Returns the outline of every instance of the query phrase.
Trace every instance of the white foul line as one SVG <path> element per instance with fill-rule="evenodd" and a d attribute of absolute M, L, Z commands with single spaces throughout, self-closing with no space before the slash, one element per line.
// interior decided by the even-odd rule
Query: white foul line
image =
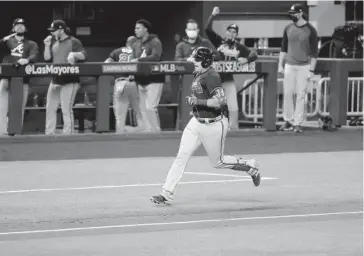
<path fill-rule="evenodd" d="M 79 187 L 57 188 L 34 189 L 20 190 L 4 191 L 0 191 L 0 194 L 8 194 L 23 193 L 42 192 L 63 191 L 89 190 L 98 189 L 107 189 L 122 188 L 141 187 L 162 186 L 163 186 L 163 183 L 157 183 L 155 184 L 133 184 L 119 185 L 101 186 Z M 251 181 L 251 178 L 247 179 L 242 179 L 220 180 L 216 180 L 198 181 L 180 182 L 179 184 L 183 185 L 190 184 L 214 183 L 223 183 L 234 182 L 247 181 Z M 260 179 L 265 180 L 272 180 L 276 178 L 273 178 L 263 177 Z"/>
<path fill-rule="evenodd" d="M 196 175 L 201 175 L 214 176 L 231 177 L 246 178 L 250 178 L 250 176 L 235 175 L 231 174 L 219 174 L 213 173 L 197 172 L 185 172 L 185 174 Z"/>
<path fill-rule="evenodd" d="M 134 224 L 117 225 L 107 226 L 90 227 L 72 228 L 59 229 L 47 230 L 19 231 L 12 232 L 0 233 L 0 236 L 15 235 L 26 234 L 53 233 L 74 231 L 97 230 L 107 229 L 122 228 L 149 227 L 147 226 L 168 226 L 175 225 L 194 224 L 209 223 L 230 222 L 234 221 L 255 220 L 266 220 L 292 218 L 300 218 L 309 217 L 326 216 L 339 215 L 360 214 L 364 211 L 357 211 L 355 212 L 338 212 L 326 213 L 308 214 L 286 215 L 254 217 L 231 218 L 229 219 L 215 219 L 199 220 L 191 221 L 171 222 L 167 222 Z"/>

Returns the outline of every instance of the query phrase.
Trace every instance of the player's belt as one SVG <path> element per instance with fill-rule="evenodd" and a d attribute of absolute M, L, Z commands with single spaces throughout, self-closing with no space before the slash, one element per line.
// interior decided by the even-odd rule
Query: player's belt
<path fill-rule="evenodd" d="M 130 79 L 128 78 L 130 77 L 120 77 L 116 79 L 115 82 L 126 80 L 132 82 L 134 81 L 134 78 Z"/>
<path fill-rule="evenodd" d="M 222 115 L 219 116 L 215 118 L 197 118 L 196 116 L 196 118 L 200 123 L 207 124 L 216 122 L 222 120 Z"/>

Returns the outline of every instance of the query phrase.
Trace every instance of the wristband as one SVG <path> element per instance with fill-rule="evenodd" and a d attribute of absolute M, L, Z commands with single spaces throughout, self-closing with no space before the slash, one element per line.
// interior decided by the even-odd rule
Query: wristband
<path fill-rule="evenodd" d="M 207 100 L 205 99 L 197 99 L 196 101 L 196 105 L 202 105 L 207 106 Z"/>

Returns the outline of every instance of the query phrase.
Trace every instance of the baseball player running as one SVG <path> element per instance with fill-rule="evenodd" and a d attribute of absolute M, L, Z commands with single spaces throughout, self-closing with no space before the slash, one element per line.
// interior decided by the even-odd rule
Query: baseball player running
<path fill-rule="evenodd" d="M 192 95 L 185 98 L 187 105 L 192 106 L 192 112 L 193 116 L 190 120 L 183 132 L 178 153 L 167 176 L 165 183 L 160 194 L 150 198 L 152 202 L 158 204 L 170 204 L 173 200 L 176 186 L 182 177 L 189 160 L 198 147 L 202 144 L 207 152 L 211 163 L 215 168 L 228 169 L 247 172 L 251 176 L 255 186 L 259 186 L 261 178 L 258 169 L 258 163 L 256 159 L 245 160 L 233 156 L 223 155 L 226 137 L 228 129 L 228 119 L 222 114 L 222 110 L 226 103 L 226 99 L 219 75 L 212 66 L 213 60 L 213 55 L 210 49 L 205 47 L 199 47 L 193 51 L 192 55 L 187 61 L 193 62 L 195 66 L 195 75 L 192 86 Z"/>
<path fill-rule="evenodd" d="M 63 131 L 64 134 L 69 134 L 73 132 L 74 128 L 73 106 L 76 94 L 80 86 L 79 83 L 79 77 L 76 75 L 70 75 L 58 75 L 53 77 L 47 92 L 46 113 L 46 125 L 45 134 L 50 135 L 55 134 L 57 117 L 57 110 L 60 103 L 61 106 L 64 126 Z M 50 61 L 61 64 L 68 63 L 72 65 L 78 61 L 82 61 L 86 59 L 86 53 L 80 41 L 76 38 L 69 35 L 69 29 L 63 20 L 54 20 L 48 30 L 50 31 L 51 35 L 44 40 L 45 47 L 44 54 L 44 58 L 46 61 Z"/>
<path fill-rule="evenodd" d="M 131 76 L 121 76 L 116 78 L 114 87 L 113 100 L 113 104 L 116 123 L 116 133 L 125 133 L 125 124 L 127 112 L 129 105 L 129 100 L 136 114 L 137 122 L 139 128 L 142 124 L 142 118 L 140 110 L 139 100 L 138 95 L 138 88 L 134 80 L 134 76 L 130 75 Z M 134 36 L 130 36 L 127 40 L 125 47 L 118 48 L 111 52 L 108 58 L 105 62 L 107 63 L 114 62 L 129 62 L 132 58 L 132 46 L 138 39 Z"/>
<path fill-rule="evenodd" d="M 0 44 L 5 48 L 7 52 L 3 59 L 2 63 L 16 63 L 20 65 L 25 65 L 31 62 L 36 62 L 39 52 L 37 43 L 28 39 L 24 36 L 26 32 L 26 28 L 24 19 L 20 18 L 16 18 L 13 23 L 12 30 L 13 34 L 6 36 L 0 40 Z M 0 83 L 0 135 L 4 135 L 7 134 L 7 130 L 8 124 L 7 120 L 9 101 L 9 80 L 5 78 L 1 78 Z M 24 111 L 27 101 L 29 87 L 28 85 L 29 81 L 29 77 L 24 77 L 23 81 L 24 85 L 23 90 L 23 100 L 22 104 L 23 108 L 23 117 L 24 115 Z"/>
<path fill-rule="evenodd" d="M 244 64 L 255 61 L 258 57 L 256 53 L 252 51 L 242 44 L 239 43 L 236 39 L 238 35 L 239 28 L 236 24 L 232 24 L 227 27 L 226 33 L 226 37 L 224 39 L 213 30 L 212 25 L 214 19 L 220 12 L 219 7 L 214 7 L 212 14 L 207 22 L 206 33 L 209 39 L 217 49 L 218 53 L 219 53 L 218 60 L 225 61 L 237 61 Z M 220 74 L 222 82 L 222 86 L 224 89 L 226 94 L 229 113 L 229 125 L 230 129 L 234 130 L 239 129 L 238 118 L 239 118 L 238 111 L 238 106 L 236 85 L 235 84 L 233 74 L 223 73 Z"/>

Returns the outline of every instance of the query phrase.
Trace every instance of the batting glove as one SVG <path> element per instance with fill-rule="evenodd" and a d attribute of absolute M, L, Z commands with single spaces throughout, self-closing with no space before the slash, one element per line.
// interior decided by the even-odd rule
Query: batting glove
<path fill-rule="evenodd" d="M 193 106 L 197 104 L 197 98 L 193 96 L 188 96 L 184 99 L 186 99 L 186 104 L 190 106 Z"/>

